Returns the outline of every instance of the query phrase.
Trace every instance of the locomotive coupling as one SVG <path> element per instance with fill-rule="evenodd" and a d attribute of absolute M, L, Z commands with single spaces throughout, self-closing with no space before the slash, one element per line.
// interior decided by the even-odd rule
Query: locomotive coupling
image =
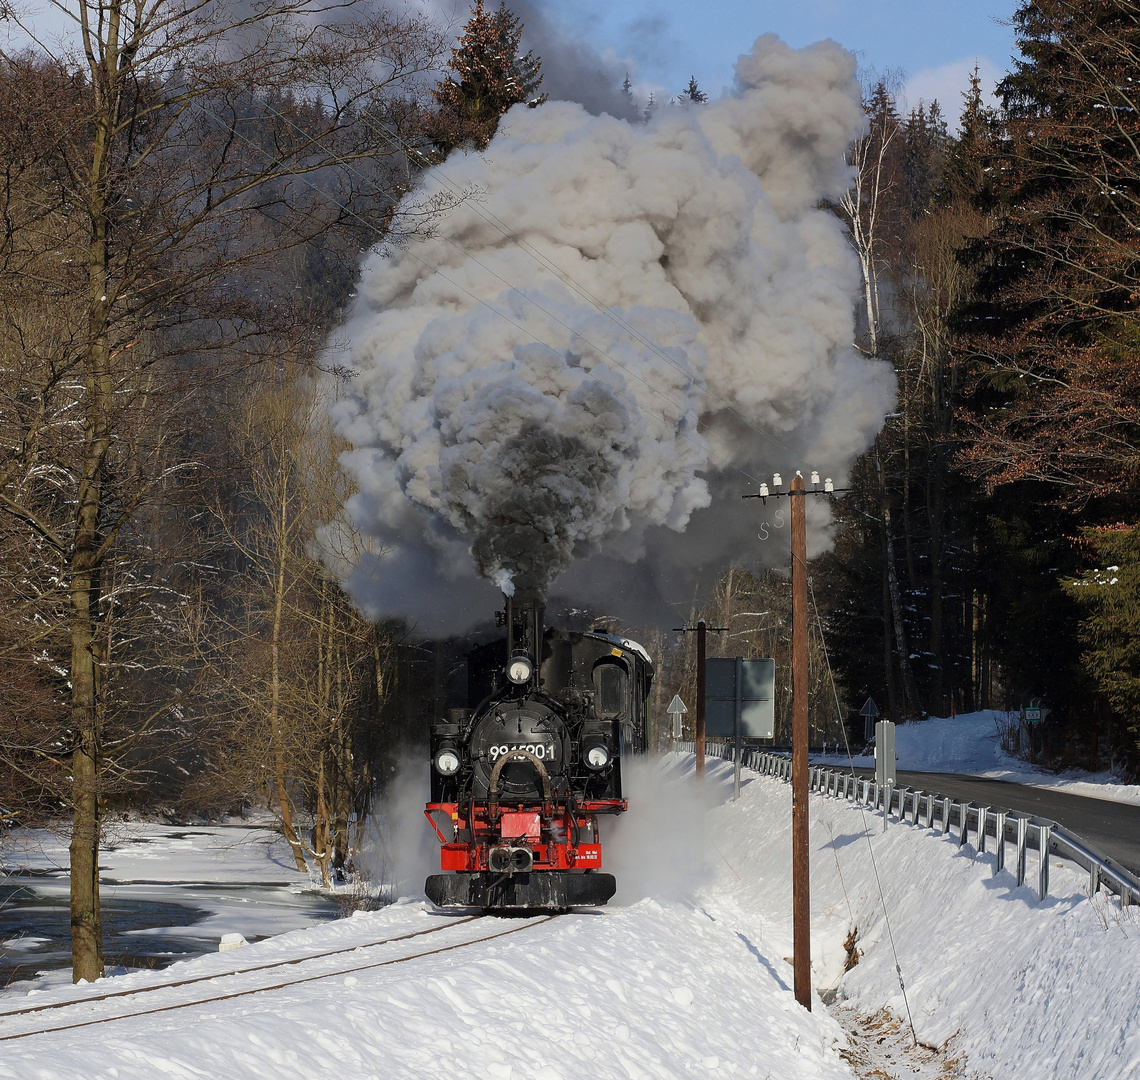
<path fill-rule="evenodd" d="M 513 847 L 497 846 L 489 849 L 487 865 L 491 871 L 502 874 L 513 873 L 529 873 L 533 866 L 533 852 L 527 847 Z"/>

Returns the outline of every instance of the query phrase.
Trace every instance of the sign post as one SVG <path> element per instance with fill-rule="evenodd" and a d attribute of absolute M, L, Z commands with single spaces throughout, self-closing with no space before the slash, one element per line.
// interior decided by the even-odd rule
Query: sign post
<path fill-rule="evenodd" d="M 887 829 L 893 789 L 897 781 L 895 741 L 895 723 L 888 721 L 878 721 L 875 725 L 875 770 L 876 784 L 879 791 L 885 791 L 883 829 Z"/>
<path fill-rule="evenodd" d="M 743 661 L 741 657 L 736 657 L 734 676 L 735 685 L 734 716 L 734 787 L 733 802 L 738 801 L 740 792 L 742 735 L 741 736 L 742 720 L 741 715 L 742 709 L 743 679 L 742 665 Z"/>

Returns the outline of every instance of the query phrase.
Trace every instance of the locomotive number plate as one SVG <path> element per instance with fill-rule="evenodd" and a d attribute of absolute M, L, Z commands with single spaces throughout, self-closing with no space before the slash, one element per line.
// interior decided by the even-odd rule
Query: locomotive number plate
<path fill-rule="evenodd" d="M 552 761 L 556 759 L 557 753 L 556 743 L 538 743 L 537 744 L 491 745 L 488 749 L 489 756 L 493 762 L 499 757 L 516 750 L 523 750 L 532 754 L 541 761 Z"/>

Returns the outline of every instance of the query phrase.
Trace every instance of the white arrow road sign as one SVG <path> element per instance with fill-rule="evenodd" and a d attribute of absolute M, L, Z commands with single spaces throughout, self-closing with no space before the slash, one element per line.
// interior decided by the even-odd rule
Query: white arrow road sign
<path fill-rule="evenodd" d="M 684 703 L 676 693 L 666 710 L 672 718 L 673 736 L 674 739 L 680 739 L 682 732 L 682 723 L 681 718 L 683 714 L 687 712 L 687 708 Z"/>

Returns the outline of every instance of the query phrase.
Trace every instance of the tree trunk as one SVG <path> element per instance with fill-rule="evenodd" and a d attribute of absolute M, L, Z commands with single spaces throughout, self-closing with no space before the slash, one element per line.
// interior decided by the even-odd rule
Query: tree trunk
<path fill-rule="evenodd" d="M 943 478 L 936 466 L 929 470 L 928 501 L 928 513 L 930 532 L 930 630 L 928 647 L 934 669 L 931 691 L 932 704 L 942 713 L 946 712 L 945 691 L 945 662 L 943 654 L 944 618 L 943 608 L 944 574 L 942 548 L 942 534 Z"/>
<path fill-rule="evenodd" d="M 897 720 L 900 714 L 895 670 L 893 639 L 893 620 L 888 568 L 888 544 L 885 528 L 882 533 L 883 543 L 882 570 L 882 599 L 881 606 L 883 629 L 884 668 L 886 683 L 888 716 L 892 720 Z"/>
<path fill-rule="evenodd" d="M 316 819 L 314 829 L 314 856 L 319 866 L 323 888 L 331 887 L 329 842 L 330 836 L 329 819 L 326 792 L 325 752 L 320 752 L 317 791 Z"/>
<path fill-rule="evenodd" d="M 110 419 L 113 391 L 108 323 L 108 228 L 105 187 L 111 119 L 104 112 L 95 123 L 89 197 L 92 225 L 88 262 L 88 295 L 83 473 L 78 489 L 74 539 L 70 562 L 71 720 L 75 745 L 72 755 L 72 836 L 70 846 L 70 913 L 74 980 L 94 981 L 104 975 L 98 874 L 99 850 L 100 714 L 94 644 L 98 601 L 103 478 L 110 446 Z"/>
<path fill-rule="evenodd" d="M 285 586 L 287 545 L 288 540 L 286 488 L 283 484 L 280 500 L 277 545 L 277 564 L 274 585 L 274 610 L 271 645 L 271 707 L 270 724 L 273 743 L 275 792 L 278 803 L 282 832 L 292 850 L 298 871 L 306 874 L 308 870 L 302 846 L 295 829 L 288 790 L 284 732 L 280 706 L 281 690 L 281 665 L 280 650 Z"/>
<path fill-rule="evenodd" d="M 920 711 L 920 707 L 910 659 L 908 641 L 903 617 L 894 546 L 891 534 L 891 519 L 889 509 L 884 502 L 884 529 L 886 536 L 887 574 L 892 620 L 894 624 L 895 639 L 905 712 L 910 715 Z"/>

